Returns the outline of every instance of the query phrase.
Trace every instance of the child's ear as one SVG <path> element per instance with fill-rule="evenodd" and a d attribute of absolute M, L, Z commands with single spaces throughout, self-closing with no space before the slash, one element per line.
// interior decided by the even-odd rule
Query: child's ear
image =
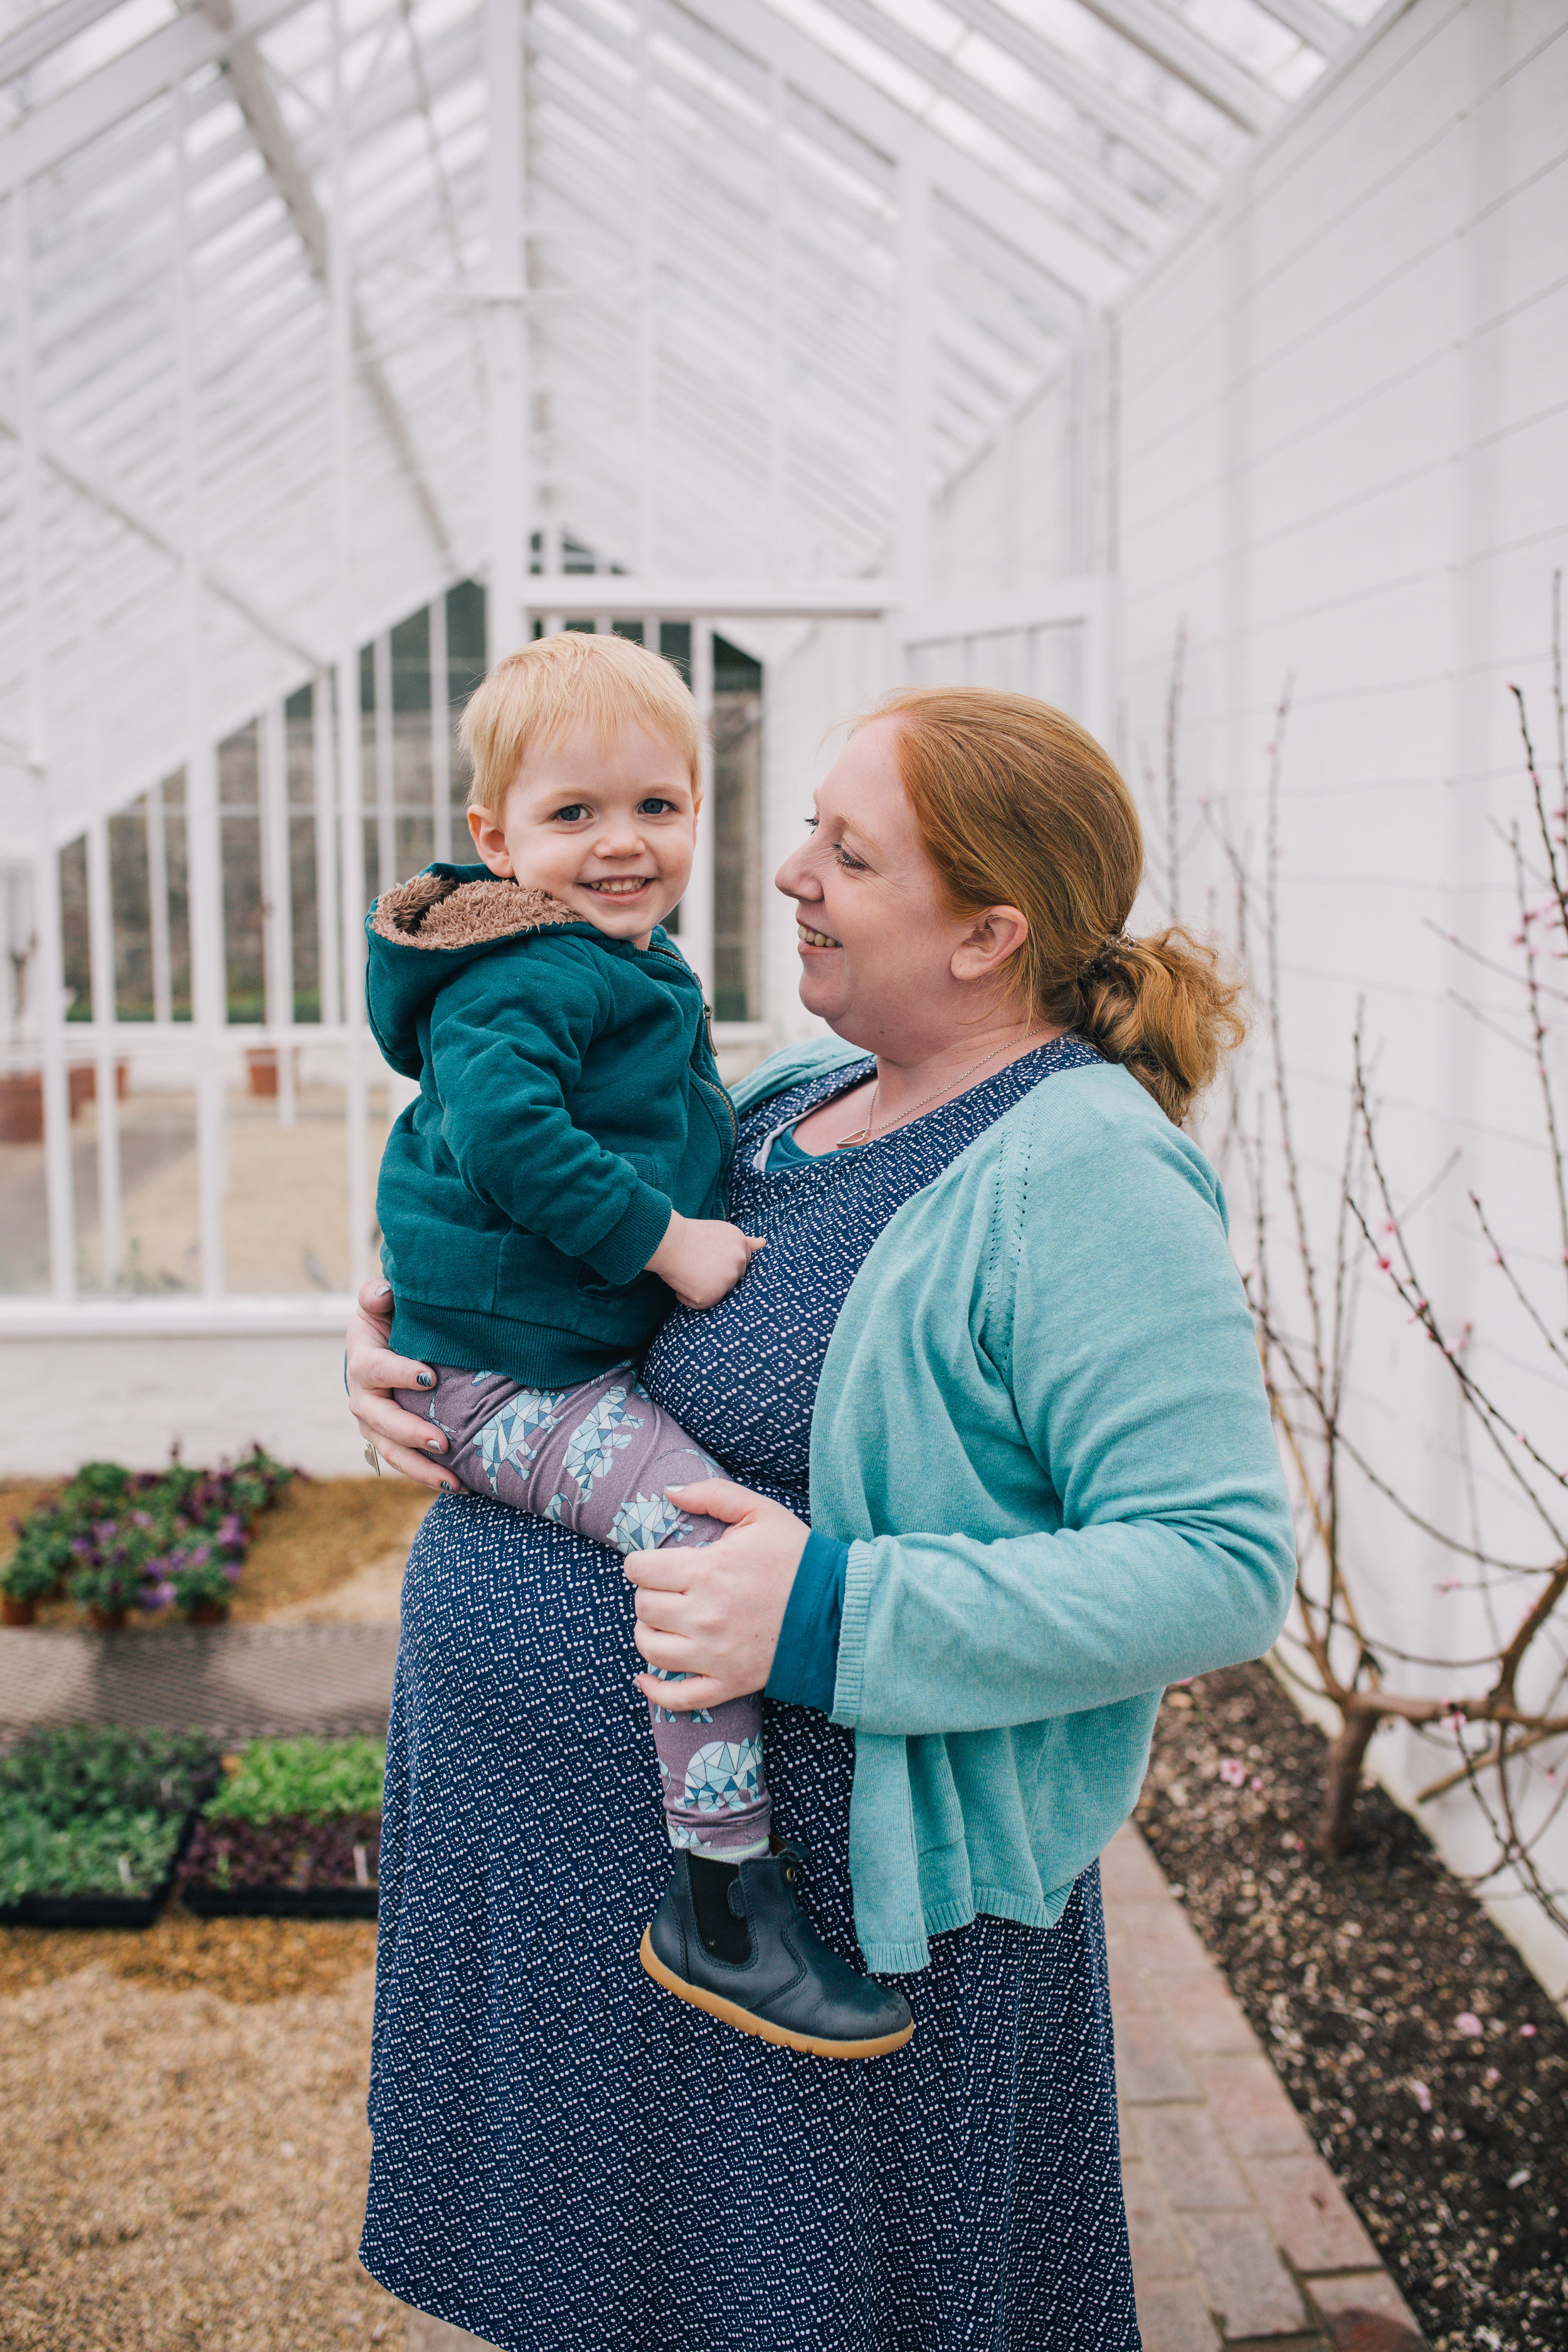
<path fill-rule="evenodd" d="M 514 869 L 502 826 L 483 809 L 470 807 L 467 813 L 468 827 L 479 856 L 493 873 L 505 877 L 513 877 Z"/>

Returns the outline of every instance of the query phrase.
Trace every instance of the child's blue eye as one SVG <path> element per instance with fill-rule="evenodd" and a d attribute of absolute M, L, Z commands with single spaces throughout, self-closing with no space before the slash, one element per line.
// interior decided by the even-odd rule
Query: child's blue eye
<path fill-rule="evenodd" d="M 559 809 L 554 813 L 557 821 L 571 823 L 578 822 L 589 814 L 584 804 L 574 803 Z"/>
<path fill-rule="evenodd" d="M 646 799 L 638 804 L 638 814 L 658 815 L 674 812 L 675 804 L 664 798 L 654 796 Z"/>

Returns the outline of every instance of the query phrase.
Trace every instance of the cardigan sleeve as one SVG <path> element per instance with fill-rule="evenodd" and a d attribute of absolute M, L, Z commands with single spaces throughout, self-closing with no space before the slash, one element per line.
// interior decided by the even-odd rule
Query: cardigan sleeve
<path fill-rule="evenodd" d="M 809 1536 L 792 1586 L 764 1696 L 831 1714 L 836 1685 L 837 1655 L 849 1548 L 813 1529 Z"/>
<path fill-rule="evenodd" d="M 1247 1303 L 1226 1240 L 1218 1181 L 1184 1138 L 1122 1131 L 1066 1162 L 1023 1168 L 993 1225 L 993 1247 L 970 1256 L 977 1270 L 968 1337 L 977 1379 L 953 1383 L 960 1421 L 965 1399 L 988 1389 L 1002 1404 L 983 1441 L 993 1445 L 1000 1424 L 1016 1453 L 1016 1492 L 1036 1478 L 1039 1530 L 987 1538 L 950 1527 L 855 1540 L 847 1565 L 834 1717 L 861 1732 L 909 1736 L 1011 1727 L 1113 1704 L 1266 1651 L 1283 1624 L 1295 1577 L 1294 1531 Z M 954 1436 L 973 1459 L 984 1451 L 959 1426 Z"/>

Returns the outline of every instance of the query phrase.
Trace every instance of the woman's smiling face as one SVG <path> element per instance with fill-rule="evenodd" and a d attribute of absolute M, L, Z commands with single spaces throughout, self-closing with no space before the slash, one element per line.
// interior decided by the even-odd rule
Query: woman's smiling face
<path fill-rule="evenodd" d="M 879 719 L 859 727 L 818 791 L 810 837 L 779 869 L 774 887 L 796 902 L 803 1004 L 851 1043 L 901 1059 L 942 1048 L 975 1015 L 973 959 L 965 949 L 978 929 L 974 917 L 954 913 L 946 904 L 921 839 L 896 764 L 897 719 Z"/>

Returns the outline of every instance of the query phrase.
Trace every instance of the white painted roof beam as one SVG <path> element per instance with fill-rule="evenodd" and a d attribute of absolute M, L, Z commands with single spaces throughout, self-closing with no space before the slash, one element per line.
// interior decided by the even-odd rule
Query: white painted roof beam
<path fill-rule="evenodd" d="M 53 169 L 85 144 L 163 95 L 174 83 L 220 61 L 237 42 L 255 37 L 296 10 L 300 0 L 234 0 L 233 26 L 221 29 L 203 14 L 185 14 L 38 108 L 0 138 L 0 185 L 10 188 Z"/>
<path fill-rule="evenodd" d="M 995 132 L 1008 145 L 1150 250 L 1162 240 L 1169 226 L 1165 216 L 1073 144 L 992 92 L 962 67 L 941 54 L 867 0 L 821 0 L 829 12 Z"/>
<path fill-rule="evenodd" d="M 828 111 L 852 122 L 887 152 L 898 159 L 924 159 L 935 183 L 1051 274 L 1097 305 L 1108 304 L 1125 285 L 1129 272 L 1100 247 L 993 171 L 943 140 L 866 79 L 826 52 L 756 0 L 683 0 L 684 7 L 743 45 Z"/>
<path fill-rule="evenodd" d="M 1354 37 L 1353 28 L 1322 0 L 1257 0 L 1265 12 L 1328 59 L 1335 56 Z"/>
<path fill-rule="evenodd" d="M 57 430 L 45 430 L 40 451 L 47 467 L 79 495 L 133 530 L 147 542 L 178 563 L 184 562 L 184 542 L 179 525 L 151 508 L 140 494 L 127 488 L 89 453 L 78 448 Z M 304 646 L 293 631 L 266 614 L 251 596 L 218 569 L 208 564 L 202 567 L 202 577 L 209 591 L 227 603 L 253 629 L 298 659 L 311 666 L 321 657 Z M 19 439 L 19 425 L 8 411 L 0 410 L 0 432 L 15 442 Z"/>
<path fill-rule="evenodd" d="M 995 0 L 963 0 L 963 15 L 973 28 L 1089 118 L 1104 126 L 1188 194 L 1201 200 L 1214 189 L 1220 176 L 1218 170 L 1151 110 L 1121 94 L 1108 80 L 1082 67 Z"/>
<path fill-rule="evenodd" d="M 1082 5 L 1241 127 L 1254 134 L 1268 129 L 1284 110 L 1284 102 L 1259 79 L 1160 0 L 1079 0 Z"/>

